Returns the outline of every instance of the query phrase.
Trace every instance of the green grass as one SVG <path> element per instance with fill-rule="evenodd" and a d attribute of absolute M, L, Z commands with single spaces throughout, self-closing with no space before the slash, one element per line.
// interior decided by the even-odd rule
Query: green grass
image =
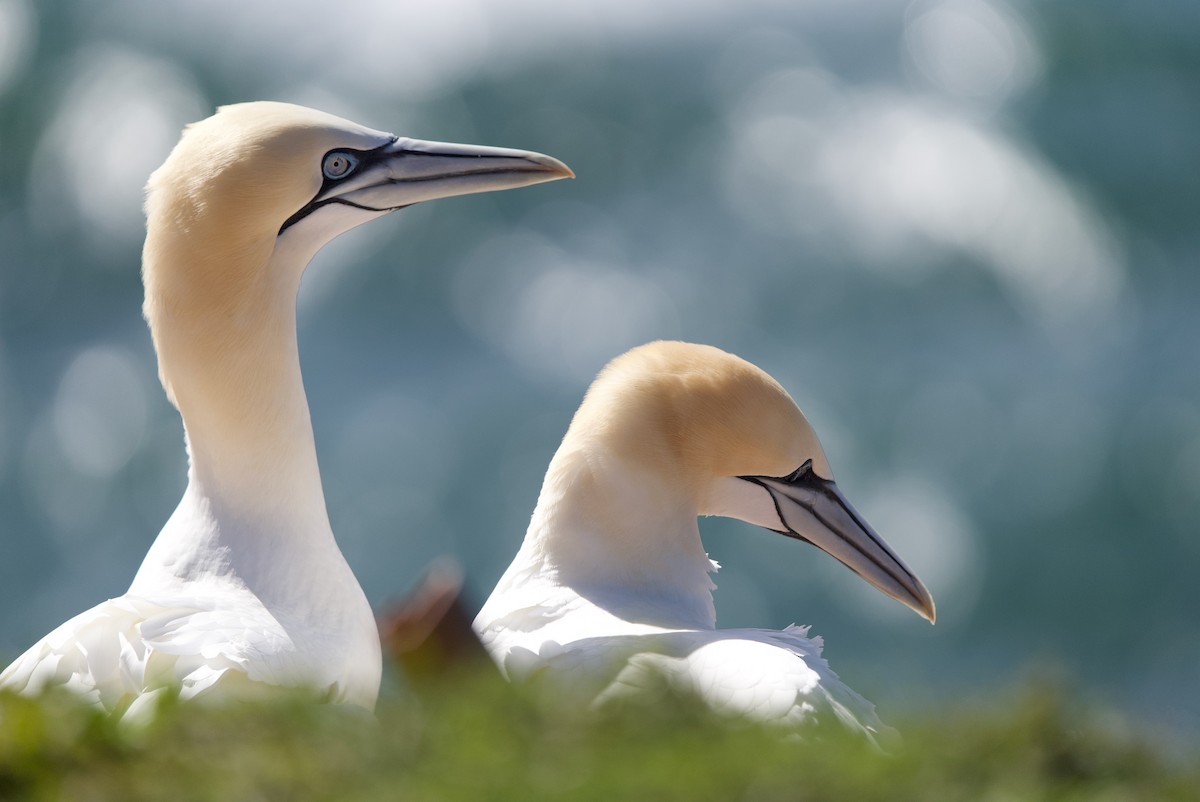
<path fill-rule="evenodd" d="M 942 710 L 893 722 L 903 733 L 903 742 L 885 755 L 839 729 L 813 731 L 800 741 L 760 727 L 714 720 L 679 698 L 592 715 L 568 712 L 518 694 L 486 678 L 459 675 L 419 695 L 393 694 L 381 704 L 377 720 L 296 697 L 226 705 L 168 704 L 155 720 L 139 728 L 124 726 L 61 695 L 32 700 L 0 695 L 0 800 L 534 800 L 539 799 L 788 800 L 1200 800 L 1200 773 L 1195 762 L 1163 757 L 1107 714 L 1082 708 L 1051 687 L 1036 687 L 987 709 Z"/>

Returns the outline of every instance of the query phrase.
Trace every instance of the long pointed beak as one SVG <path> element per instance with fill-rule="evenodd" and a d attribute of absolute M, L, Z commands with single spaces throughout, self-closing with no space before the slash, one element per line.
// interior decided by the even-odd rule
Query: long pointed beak
<path fill-rule="evenodd" d="M 851 505 L 834 482 L 817 476 L 807 462 L 796 473 L 784 478 L 745 476 L 740 478 L 762 487 L 770 496 L 784 529 L 776 530 L 785 535 L 809 542 L 838 560 L 881 591 L 933 623 L 936 618 L 935 603 L 925 586 Z"/>
<path fill-rule="evenodd" d="M 540 153 L 512 149 L 398 138 L 393 143 L 369 154 L 369 162 L 354 176 L 342 184 L 331 186 L 322 200 L 334 200 L 368 209 L 382 211 L 394 209 L 437 198 L 515 188 L 574 176 L 573 171 L 559 160 Z"/>

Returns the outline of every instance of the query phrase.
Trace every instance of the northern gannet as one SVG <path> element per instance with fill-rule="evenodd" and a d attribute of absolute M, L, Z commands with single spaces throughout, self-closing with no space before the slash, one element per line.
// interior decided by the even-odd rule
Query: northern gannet
<path fill-rule="evenodd" d="M 716 629 L 710 572 L 717 570 L 702 546 L 697 519 L 701 515 L 731 516 L 812 544 L 833 556 L 879 589 L 933 622 L 935 605 L 923 584 L 853 509 L 836 484 L 818 439 L 801 411 L 777 381 L 751 363 L 713 347 L 675 342 L 656 342 L 636 348 L 612 361 L 591 385 L 547 471 L 523 544 L 474 622 L 489 652 L 509 679 L 541 678 L 557 691 L 595 705 L 664 681 L 676 688 L 696 695 L 717 711 L 790 725 L 833 718 L 873 734 L 880 726 L 872 705 L 842 683 L 821 657 L 821 641 L 795 625 L 784 630 Z"/>
<path fill-rule="evenodd" d="M 213 691 L 236 694 L 272 685 L 313 688 L 322 698 L 373 709 L 381 678 L 380 638 L 369 603 L 335 541 L 327 515 L 298 355 L 295 319 L 297 292 L 305 266 L 322 246 L 346 230 L 406 206 L 441 197 L 525 186 L 573 175 L 562 162 L 533 152 L 405 139 L 307 108 L 273 101 L 224 106 L 213 116 L 190 126 L 146 187 L 147 234 L 143 252 L 144 312 L 157 350 L 160 380 L 183 420 L 190 462 L 184 497 L 153 543 L 127 593 L 80 614 L 52 631 L 0 674 L 0 688 L 31 694 L 62 685 L 111 710 L 128 716 L 166 687 L 177 686 L 183 699 Z"/>

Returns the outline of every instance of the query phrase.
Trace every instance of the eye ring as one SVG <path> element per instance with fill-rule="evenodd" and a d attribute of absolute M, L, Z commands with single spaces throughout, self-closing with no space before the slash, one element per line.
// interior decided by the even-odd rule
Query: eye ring
<path fill-rule="evenodd" d="M 336 180 L 346 177 L 358 164 L 358 157 L 351 153 L 344 151 L 332 151 L 324 157 L 322 168 L 323 175 L 328 179 Z"/>

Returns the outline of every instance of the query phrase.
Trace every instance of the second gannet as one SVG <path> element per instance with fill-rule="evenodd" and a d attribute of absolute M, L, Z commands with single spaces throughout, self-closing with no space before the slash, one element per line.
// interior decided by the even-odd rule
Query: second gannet
<path fill-rule="evenodd" d="M 143 254 L 144 310 L 157 352 L 161 383 L 183 418 L 189 463 L 187 491 L 146 555 L 128 591 L 65 622 L 0 673 L 0 688 L 30 694 L 61 685 L 120 715 L 132 715 L 164 688 L 176 687 L 184 699 L 219 690 L 229 694 L 254 692 L 266 685 L 313 688 L 323 699 L 374 708 L 381 675 L 380 640 L 368 601 L 337 546 L 327 516 L 297 350 L 296 297 L 303 270 L 318 250 L 338 234 L 394 210 L 435 198 L 523 186 L 573 175 L 564 164 L 540 153 L 405 139 L 302 106 L 261 101 L 230 106 L 186 129 L 174 150 L 149 180 L 146 199 L 147 233 Z"/>
<path fill-rule="evenodd" d="M 523 545 L 475 620 L 475 628 L 503 672 L 511 679 L 540 678 L 555 690 L 595 704 L 662 682 L 697 696 L 717 711 L 792 725 L 834 718 L 872 735 L 881 728 L 872 705 L 842 683 L 821 657 L 821 639 L 807 637 L 807 630 L 717 629 L 710 574 L 716 570 L 701 542 L 697 519 L 701 515 L 732 516 L 817 546 L 887 594 L 933 622 L 935 605 L 923 584 L 854 510 L 833 480 L 828 461 L 809 423 L 781 385 L 753 364 L 713 347 L 676 342 L 656 342 L 636 348 L 611 362 L 591 385 L 548 469 Z"/>

